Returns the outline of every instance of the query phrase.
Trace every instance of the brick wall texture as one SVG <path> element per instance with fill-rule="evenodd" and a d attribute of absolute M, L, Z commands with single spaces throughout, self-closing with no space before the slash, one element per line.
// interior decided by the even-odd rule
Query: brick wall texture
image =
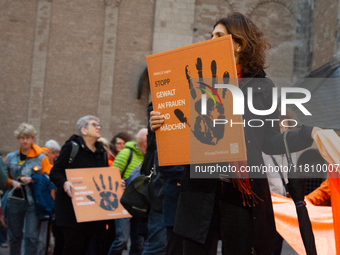
<path fill-rule="evenodd" d="M 250 17 L 263 31 L 271 46 L 267 53 L 267 74 L 271 77 L 282 77 L 289 78 L 302 73 L 296 71 L 294 63 L 299 63 L 306 72 L 312 71 L 332 60 L 335 50 L 338 25 L 338 0 L 327 0 L 327 4 L 322 0 L 137 0 L 0 0 L 0 114 L 1 120 L 0 151 L 11 151 L 19 148 L 13 132 L 21 122 L 29 122 L 35 126 L 39 134 L 35 142 L 42 146 L 48 139 L 55 139 L 62 145 L 69 136 L 75 132 L 75 123 L 81 117 L 89 114 L 103 117 L 102 128 L 103 136 L 110 140 L 117 132 L 126 131 L 134 136 L 140 128 L 147 126 L 146 107 L 150 100 L 149 87 L 144 85 L 140 99 L 136 99 L 139 81 L 146 67 L 145 56 L 154 53 L 209 39 L 212 28 L 216 20 L 231 11 L 238 11 Z M 309 16 L 301 13 L 301 6 L 305 5 L 309 6 Z M 297 31 L 297 27 L 302 28 L 310 27 L 309 31 Z"/>

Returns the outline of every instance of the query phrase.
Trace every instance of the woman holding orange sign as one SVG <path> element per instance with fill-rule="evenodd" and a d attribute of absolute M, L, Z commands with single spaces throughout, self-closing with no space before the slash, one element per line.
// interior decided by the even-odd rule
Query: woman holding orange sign
<path fill-rule="evenodd" d="M 60 154 L 53 167 L 50 174 L 51 181 L 56 185 L 56 192 L 55 208 L 56 216 L 56 225 L 62 229 L 65 241 L 63 249 L 63 255 L 82 255 L 87 253 L 91 240 L 97 229 L 100 228 L 102 223 L 98 221 L 91 221 L 78 223 L 76 217 L 71 198 L 73 197 L 75 189 L 72 183 L 66 178 L 66 169 L 87 168 L 108 167 L 107 155 L 103 146 L 98 140 L 101 136 L 101 127 L 99 123 L 99 118 L 91 115 L 87 115 L 79 119 L 76 124 L 77 135 L 72 135 L 65 143 L 61 149 Z M 91 201 L 94 198 L 90 197 Z"/>
<path fill-rule="evenodd" d="M 257 254 L 270 254 L 278 245 L 273 212 L 268 183 L 265 173 L 251 173 L 244 175 L 239 172 L 231 174 L 230 178 L 210 179 L 190 179 L 190 166 L 187 165 L 181 185 L 181 193 L 179 198 L 174 229 L 174 232 L 184 237 L 184 254 L 209 254 L 216 244 L 216 235 L 220 235 L 223 245 L 223 254 L 252 254 L 255 250 Z M 253 104 L 257 110 L 263 110 L 270 109 L 272 105 L 272 94 L 273 82 L 267 78 L 264 71 L 265 59 L 265 50 L 269 45 L 264 38 L 263 34 L 253 22 L 240 13 L 233 13 L 217 21 L 212 32 L 212 39 L 231 34 L 233 39 L 234 52 L 240 88 L 245 96 L 245 102 L 247 102 L 247 88 L 251 87 L 253 91 Z M 269 155 L 276 154 L 281 154 L 285 152 L 282 135 L 279 128 L 278 122 L 266 122 L 265 119 L 279 119 L 278 111 L 266 116 L 259 116 L 252 113 L 246 104 L 243 118 L 246 122 L 251 119 L 263 119 L 264 126 L 258 127 L 252 127 L 248 125 L 244 127 L 247 156 L 247 162 L 229 162 L 229 164 L 238 168 L 249 166 L 263 166 L 262 151 Z M 318 128 L 304 126 L 300 129 L 290 132 L 287 137 L 288 143 L 291 151 L 299 151 L 312 145 L 313 141 L 312 136 Z M 164 117 L 160 112 L 152 111 L 150 119 L 150 126 L 152 131 L 158 130 L 165 121 Z M 201 72 L 196 65 L 200 77 L 202 76 Z"/>

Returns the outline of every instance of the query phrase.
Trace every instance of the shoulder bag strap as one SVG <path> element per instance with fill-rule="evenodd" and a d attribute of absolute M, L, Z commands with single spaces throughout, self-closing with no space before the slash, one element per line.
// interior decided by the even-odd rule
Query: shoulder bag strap
<path fill-rule="evenodd" d="M 133 149 L 128 148 L 130 151 L 129 157 L 126 165 L 124 170 L 123 171 L 121 175 L 122 180 L 123 178 L 123 177 L 128 167 L 131 162 L 133 153 L 132 150 Z"/>
<path fill-rule="evenodd" d="M 283 173 L 282 173 L 278 164 L 276 160 L 273 156 L 274 155 L 270 155 L 271 158 L 275 165 L 276 166 L 279 168 L 279 172 L 284 188 L 285 186 L 286 192 L 287 190 L 287 184 L 284 178 Z"/>
<path fill-rule="evenodd" d="M 69 158 L 69 162 L 67 163 L 69 163 L 68 167 L 70 167 L 70 166 L 77 154 L 79 150 L 79 144 L 73 141 L 71 141 L 72 147 L 72 148 Z"/>

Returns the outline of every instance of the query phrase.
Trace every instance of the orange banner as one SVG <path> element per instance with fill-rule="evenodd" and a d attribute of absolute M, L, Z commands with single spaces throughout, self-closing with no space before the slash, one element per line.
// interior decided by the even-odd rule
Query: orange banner
<path fill-rule="evenodd" d="M 66 169 L 67 180 L 71 182 L 75 189 L 73 193 L 72 201 L 77 221 L 78 222 L 83 222 L 114 219 L 121 218 L 127 218 L 131 216 L 120 203 L 120 199 L 125 189 L 121 185 L 122 181 L 118 167 L 104 167 L 102 168 Z"/>
<path fill-rule="evenodd" d="M 340 179 L 338 178 L 332 178 L 328 180 L 331 192 L 331 196 L 332 206 L 334 225 L 335 233 L 336 247 L 337 255 L 340 255 Z"/>
<path fill-rule="evenodd" d="M 165 117 L 165 123 L 156 131 L 159 165 L 174 165 L 239 161 L 246 160 L 246 153 L 242 121 L 242 115 L 233 115 L 233 96 L 229 89 L 220 88 L 215 84 L 225 84 L 238 86 L 237 73 L 234 57 L 232 39 L 230 35 L 215 39 L 197 43 L 172 50 L 147 56 L 147 62 L 153 106 L 153 109 L 162 113 Z"/>
<path fill-rule="evenodd" d="M 315 139 L 320 152 L 326 161 L 330 164 L 329 169 L 329 175 L 328 182 L 330 187 L 331 193 L 331 200 L 333 213 L 334 225 L 335 237 L 336 243 L 337 255 L 340 255 L 340 178 L 340 137 L 332 130 L 323 130 L 317 132 Z"/>
<path fill-rule="evenodd" d="M 295 251 L 300 255 L 306 254 L 305 248 L 301 237 L 300 232 L 295 205 L 292 199 L 276 194 L 272 198 L 276 228 L 278 232 Z M 328 206 L 317 206 L 307 203 L 307 209 L 312 225 L 317 250 L 317 254 L 328 255 L 336 255 L 335 246 L 334 227 L 333 225 L 332 208 Z"/>

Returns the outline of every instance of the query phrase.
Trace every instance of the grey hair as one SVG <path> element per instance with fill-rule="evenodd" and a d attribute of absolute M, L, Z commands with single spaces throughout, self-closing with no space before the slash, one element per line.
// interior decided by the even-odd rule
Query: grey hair
<path fill-rule="evenodd" d="M 61 149 L 59 143 L 56 141 L 52 139 L 50 140 L 48 140 L 45 144 L 45 146 L 47 149 L 55 151 L 60 152 Z"/>
<path fill-rule="evenodd" d="M 14 132 L 14 134 L 17 139 L 19 139 L 19 136 L 22 135 L 29 137 L 33 137 L 34 138 L 37 134 L 37 132 L 35 128 L 31 125 L 26 123 L 22 123 Z"/>
<path fill-rule="evenodd" d="M 147 128 L 143 128 L 140 130 L 139 131 L 136 136 L 137 144 L 137 148 L 143 151 L 143 155 L 145 153 L 144 148 L 144 142 L 146 141 L 147 137 L 148 130 Z"/>
<path fill-rule="evenodd" d="M 85 116 L 79 119 L 76 124 L 76 130 L 78 135 L 81 136 L 82 136 L 82 134 L 81 129 L 83 128 L 87 129 L 87 127 L 89 123 L 90 120 L 94 120 L 98 122 L 99 122 L 99 118 L 96 117 L 92 115 L 88 115 L 86 116 Z"/>
<path fill-rule="evenodd" d="M 140 130 L 139 131 L 136 136 L 137 144 L 144 141 L 146 138 L 147 132 L 148 134 L 148 130 L 147 128 L 143 128 Z"/>

